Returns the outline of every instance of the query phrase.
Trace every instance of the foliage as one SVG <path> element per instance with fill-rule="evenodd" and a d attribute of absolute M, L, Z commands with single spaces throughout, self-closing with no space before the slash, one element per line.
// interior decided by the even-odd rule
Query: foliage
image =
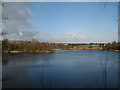
<path fill-rule="evenodd" d="M 120 42 L 115 42 L 103 44 L 104 43 L 98 43 L 82 44 L 69 44 L 71 43 L 67 44 L 61 43 L 56 43 L 42 42 L 38 42 L 38 41 L 34 39 L 30 41 L 14 41 L 6 39 L 2 41 L 2 50 L 3 52 L 6 51 L 8 52 L 13 51 L 29 52 L 33 52 L 48 51 L 54 51 L 56 49 L 72 49 L 70 48 L 74 49 L 85 48 L 83 49 L 87 48 L 85 49 L 91 48 L 95 48 L 99 49 L 102 48 L 102 50 L 120 50 Z"/>
<path fill-rule="evenodd" d="M 24 52 L 29 52 L 44 51 L 52 51 L 54 49 L 67 49 L 73 46 L 69 45 L 67 45 L 60 43 L 56 43 L 42 42 L 38 42 L 37 40 L 25 41 L 11 41 L 6 39 L 2 41 L 2 47 L 3 45 L 2 49 L 3 53 L 5 51 L 15 51 L 13 50 Z"/>
<path fill-rule="evenodd" d="M 120 50 L 120 42 L 115 42 L 115 41 L 111 43 L 107 43 L 103 48 L 105 50 Z"/>

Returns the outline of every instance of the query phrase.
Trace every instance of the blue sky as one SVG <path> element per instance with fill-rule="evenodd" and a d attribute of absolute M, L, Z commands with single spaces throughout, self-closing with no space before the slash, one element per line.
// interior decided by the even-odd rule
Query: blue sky
<path fill-rule="evenodd" d="M 116 2 L 111 2 L 107 3 L 103 2 L 29 2 L 31 3 L 25 2 L 18 2 L 14 3 L 6 2 L 7 3 L 3 3 L 7 6 L 2 8 L 2 12 L 4 16 L 9 18 L 10 19 L 5 21 L 6 25 L 2 25 L 4 32 L 5 32 L 9 33 L 2 38 L 6 38 L 14 40 L 30 40 L 34 38 L 38 39 L 39 41 L 52 42 L 62 42 L 69 43 L 67 42 L 78 43 L 101 42 L 108 42 L 117 41 L 118 39 L 118 23 L 117 19 L 118 15 L 118 3 Z"/>
<path fill-rule="evenodd" d="M 117 3 L 109 2 L 110 3 L 97 2 L 99 3 L 91 2 L 92 3 L 86 2 L 85 3 L 83 2 L 76 3 L 70 2 L 61 2 L 57 3 L 53 2 L 34 2 L 36 3 L 32 3 L 32 4 L 29 8 L 31 12 L 31 16 L 30 19 L 33 24 L 32 32 L 36 32 L 36 34 L 35 38 L 39 39 L 41 41 L 60 42 L 108 42 L 117 41 L 117 29 L 118 31 L 117 19 L 118 13 L 117 8 Z"/>

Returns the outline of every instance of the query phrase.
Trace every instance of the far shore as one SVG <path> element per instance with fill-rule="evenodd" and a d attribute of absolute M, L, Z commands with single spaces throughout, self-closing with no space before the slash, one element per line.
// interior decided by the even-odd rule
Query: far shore
<path fill-rule="evenodd" d="M 24 52 L 17 50 L 5 51 L 2 53 L 48 53 L 60 50 L 104 50 L 101 48 L 70 48 L 68 49 L 59 49 L 45 50 L 38 50 L 34 51 Z M 109 51 L 120 52 L 120 50 L 107 50 Z"/>
<path fill-rule="evenodd" d="M 51 50 L 39 50 L 26 52 L 21 51 L 17 50 L 5 51 L 2 53 L 49 53 L 55 51 L 60 50 L 62 49 L 53 49 Z"/>

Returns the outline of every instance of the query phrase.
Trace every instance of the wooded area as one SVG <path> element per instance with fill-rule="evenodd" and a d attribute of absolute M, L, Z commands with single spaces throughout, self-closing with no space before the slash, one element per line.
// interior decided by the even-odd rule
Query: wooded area
<path fill-rule="evenodd" d="M 58 43 L 42 42 L 38 42 L 38 41 L 34 39 L 30 41 L 15 41 L 6 39 L 2 41 L 2 52 L 5 53 L 9 53 L 14 52 L 12 53 L 23 52 L 21 53 L 26 52 L 51 52 L 56 50 L 65 49 L 91 49 L 106 50 L 113 50 L 113 51 L 115 50 L 120 51 L 120 42 L 104 43 L 97 43 L 81 44 L 78 43 L 76 44 L 71 43 L 67 44 L 63 43 Z"/>

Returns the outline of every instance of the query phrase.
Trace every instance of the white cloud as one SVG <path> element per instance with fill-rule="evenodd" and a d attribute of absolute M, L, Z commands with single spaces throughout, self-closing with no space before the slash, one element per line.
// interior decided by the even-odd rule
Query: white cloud
<path fill-rule="evenodd" d="M 23 33 L 22 32 L 19 33 L 22 37 Z"/>
<path fill-rule="evenodd" d="M 30 29 L 33 28 L 33 25 L 32 22 L 29 20 L 29 18 L 31 16 L 31 11 L 28 8 L 32 4 L 27 2 L 27 3 L 26 2 L 8 2 L 7 3 L 5 2 L 5 3 L 3 3 L 4 5 L 2 9 L 3 22 L 4 24 L 3 24 L 3 32 L 7 32 L 8 34 L 3 36 L 3 40 L 4 38 L 8 38 L 8 39 L 20 39 L 20 38 L 23 39 L 23 35 L 24 35 L 24 38 L 30 37 L 30 36 L 27 36 L 28 35 L 30 34 L 30 35 L 34 35 L 34 34 L 31 34 L 32 32 L 29 31 Z M 8 18 L 8 20 L 5 20 L 4 17 L 7 17 Z M 24 31 L 22 32 L 23 35 L 20 34 L 21 31 Z M 31 39 L 33 36 L 31 36 Z M 28 33 L 27 35 L 26 33 Z M 26 34 L 26 36 L 24 34 Z"/>
<path fill-rule="evenodd" d="M 39 34 L 34 37 L 35 38 L 39 40 L 39 41 L 46 42 L 58 42 L 63 43 L 61 42 L 66 43 L 84 43 L 99 42 L 108 42 L 117 41 L 118 39 L 119 38 L 115 35 L 111 35 L 113 34 L 105 36 L 103 35 L 102 37 L 91 34 L 93 35 L 91 35 L 85 30 L 73 30 L 72 32 L 68 32 L 61 34 L 55 34 L 43 32 L 37 33 Z"/>
<path fill-rule="evenodd" d="M 31 4 L 32 3 L 25 3 L 21 2 L 15 3 L 11 2 L 13 3 L 7 2 L 9 3 L 4 3 L 3 12 L 2 11 L 3 16 L 10 18 L 8 19 L 10 20 L 5 20 L 6 24 L 4 25 L 3 26 L 3 30 L 8 33 L 8 34 L 3 37 L 5 38 L 17 40 L 18 39 L 31 40 L 32 38 L 36 38 L 40 41 L 51 42 L 101 42 L 113 40 L 114 39 L 108 38 L 107 38 L 106 34 L 105 36 L 100 38 L 101 37 L 97 37 L 92 34 L 91 36 L 87 35 L 90 34 L 85 31 L 87 30 L 75 30 L 71 32 L 67 32 L 63 34 L 55 34 L 57 35 L 50 33 L 41 32 L 37 34 L 36 34 L 30 31 L 29 30 L 33 27 L 33 23 L 29 20 L 29 16 L 30 17 L 32 13 L 28 8 Z M 118 33 L 115 31 L 113 31 L 113 33 Z"/>
<path fill-rule="evenodd" d="M 87 35 L 85 34 L 83 30 L 73 30 L 75 31 L 65 33 L 63 34 L 55 34 L 57 35 L 54 34 L 42 32 L 35 37 L 36 38 L 38 38 L 38 40 L 48 42 L 83 42 L 87 41 Z"/>

